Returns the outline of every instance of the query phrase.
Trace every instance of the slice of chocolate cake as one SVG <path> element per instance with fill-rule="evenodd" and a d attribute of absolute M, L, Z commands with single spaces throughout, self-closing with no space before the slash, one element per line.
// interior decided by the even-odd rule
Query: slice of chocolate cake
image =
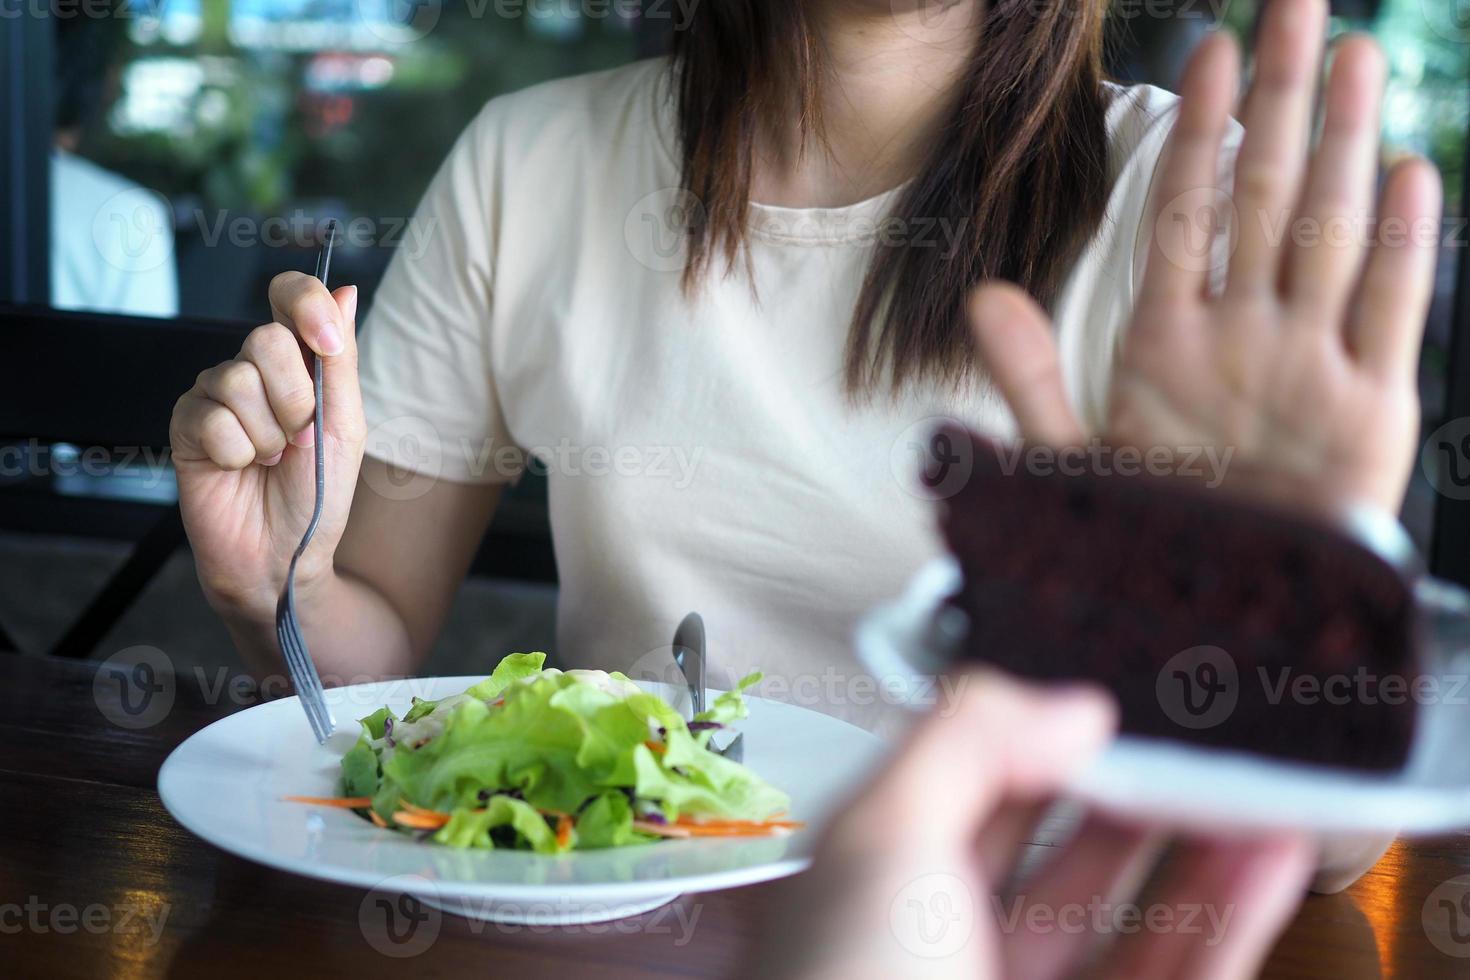
<path fill-rule="evenodd" d="M 1338 530 L 1251 505 L 1175 476 L 1102 475 L 1082 457 L 1064 473 L 961 430 L 943 432 L 950 447 L 969 445 L 974 454 L 971 477 L 947 501 L 943 528 L 964 572 L 964 585 L 953 601 L 970 621 L 962 655 L 1037 680 L 1087 680 L 1107 686 L 1120 701 L 1122 731 L 1340 767 L 1383 771 L 1402 767 L 1408 756 L 1416 721 L 1417 632 L 1411 574 Z"/>

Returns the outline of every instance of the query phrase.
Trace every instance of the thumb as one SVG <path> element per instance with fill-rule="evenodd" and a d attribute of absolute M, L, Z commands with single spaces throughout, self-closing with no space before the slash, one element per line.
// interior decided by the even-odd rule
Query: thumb
<path fill-rule="evenodd" d="M 349 285 L 334 290 L 332 296 L 338 307 L 344 342 L 339 353 L 323 358 L 323 397 L 324 423 L 329 431 L 339 435 L 350 435 L 361 430 L 362 405 L 358 376 L 358 346 L 356 331 L 359 292 L 357 286 Z"/>
<path fill-rule="evenodd" d="M 1078 445 L 1086 439 L 1068 399 L 1059 355 L 1050 318 L 1024 291 L 1010 284 L 997 283 L 980 286 L 970 295 L 969 310 L 972 330 L 981 361 L 982 373 L 988 373 L 1014 414 L 1021 440 L 1054 447 Z"/>
<path fill-rule="evenodd" d="M 950 696 L 917 727 L 854 809 L 866 811 L 874 823 L 891 827 L 924 827 L 927 835 L 955 845 L 973 839 L 997 809 L 1009 802 L 1042 800 L 1059 792 L 1108 745 L 1116 728 L 1116 709 L 1109 697 L 1090 688 L 1043 688 L 1017 682 L 989 670 L 957 675 Z"/>

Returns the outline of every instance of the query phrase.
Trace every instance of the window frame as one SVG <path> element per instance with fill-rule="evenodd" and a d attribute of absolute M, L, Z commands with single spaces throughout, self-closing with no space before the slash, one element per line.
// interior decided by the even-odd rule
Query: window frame
<path fill-rule="evenodd" d="M 0 302 L 47 304 L 50 294 L 48 242 L 50 180 L 49 170 L 53 113 L 52 82 L 53 34 L 49 17 L 38 17 L 28 12 L 25 16 L 0 18 L 0 135 L 0 201 L 4 201 L 6 220 L 0 223 Z"/>

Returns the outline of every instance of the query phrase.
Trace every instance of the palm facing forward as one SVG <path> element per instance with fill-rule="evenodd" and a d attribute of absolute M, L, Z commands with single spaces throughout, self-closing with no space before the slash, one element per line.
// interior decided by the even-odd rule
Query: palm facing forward
<path fill-rule="evenodd" d="M 1423 160 L 1402 164 L 1390 174 L 1377 212 L 1377 242 L 1366 242 L 1377 170 L 1378 130 L 1385 61 L 1371 40 L 1353 37 L 1339 46 L 1326 95 L 1326 116 L 1319 148 L 1308 153 L 1314 96 L 1325 31 L 1326 5 L 1322 0 L 1280 0 L 1270 5 L 1261 40 L 1256 79 L 1241 116 L 1247 132 L 1237 162 L 1229 269 L 1223 293 L 1211 295 L 1209 263 L 1185 261 L 1183 215 L 1219 184 L 1219 156 L 1238 82 L 1238 52 L 1231 38 L 1217 35 L 1200 47 L 1184 79 L 1180 114 L 1155 186 L 1159 208 L 1145 277 L 1114 380 L 1104 442 L 1138 449 L 1208 447 L 1229 451 L 1251 472 L 1283 477 L 1310 488 L 1311 504 L 1367 502 L 1396 513 L 1402 501 L 1418 433 L 1417 358 L 1433 282 L 1441 202 L 1438 174 Z M 1080 445 L 1087 437 L 1066 399 L 1055 345 L 1046 316 L 1013 286 L 979 288 L 970 305 L 981 358 L 1015 413 L 1023 438 L 1056 446 Z"/>

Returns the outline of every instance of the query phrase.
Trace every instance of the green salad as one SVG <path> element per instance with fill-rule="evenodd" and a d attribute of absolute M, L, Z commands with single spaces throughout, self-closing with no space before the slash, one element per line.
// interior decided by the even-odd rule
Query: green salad
<path fill-rule="evenodd" d="M 649 843 L 663 838 L 764 836 L 789 832 L 802 824 L 782 819 L 789 798 L 745 767 L 719 755 L 708 745 L 715 733 L 748 715 L 743 691 L 760 680 L 759 673 L 744 678 L 734 691 L 719 695 L 707 711 L 686 722 L 669 703 L 614 672 L 547 669 L 542 652 L 507 655 L 489 677 L 460 694 L 436 702 L 417 699 L 400 719 L 387 706 L 360 720 L 363 734 L 342 761 L 340 798 L 292 797 L 295 801 L 352 808 L 387 830 L 416 834 L 450 847 L 528 849 L 542 854 Z"/>

